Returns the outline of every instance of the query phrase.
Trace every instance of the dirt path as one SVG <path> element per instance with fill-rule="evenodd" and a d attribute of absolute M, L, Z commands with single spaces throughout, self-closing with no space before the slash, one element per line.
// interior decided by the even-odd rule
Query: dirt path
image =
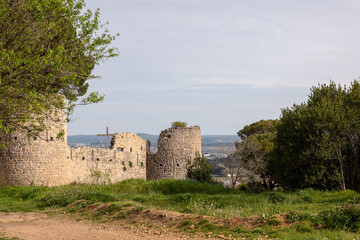
<path fill-rule="evenodd" d="M 61 215 L 52 217 L 45 214 L 37 213 L 6 213 L 0 212 L 0 236 L 15 237 L 26 240 L 52 240 L 50 239 L 59 240 L 85 240 L 89 239 L 94 240 L 118 240 L 122 239 L 131 240 L 146 239 L 150 240 L 165 239 L 173 240 L 188 239 L 196 239 L 189 237 L 167 232 L 162 232 L 152 229 L 148 230 L 131 226 L 125 226 L 118 223 L 112 223 L 100 224 L 87 221 L 77 221 Z"/>

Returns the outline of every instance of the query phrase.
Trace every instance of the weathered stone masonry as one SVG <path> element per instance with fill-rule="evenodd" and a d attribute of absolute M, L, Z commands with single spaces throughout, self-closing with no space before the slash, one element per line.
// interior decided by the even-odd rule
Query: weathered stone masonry
<path fill-rule="evenodd" d="M 103 183 L 112 182 L 118 182 L 126 179 L 135 178 L 141 178 L 145 179 L 146 175 L 146 141 L 141 138 L 136 134 L 132 133 L 116 133 L 112 140 L 112 144 L 110 149 L 92 148 L 80 148 L 70 149 L 70 158 L 74 166 L 72 173 L 74 180 L 72 181 L 81 182 L 99 182 Z"/>
<path fill-rule="evenodd" d="M 141 138 L 135 133 L 117 133 L 112 137 L 110 149 L 86 148 L 76 148 L 72 149 L 67 145 L 66 122 L 62 123 L 52 123 L 50 129 L 42 134 L 37 138 L 28 137 L 26 132 L 18 131 L 11 134 L 0 134 L 0 142 L 8 142 L 8 146 L 0 149 L 0 181 L 5 179 L 8 184 L 25 185 L 46 185 L 50 186 L 68 184 L 73 182 L 92 183 L 112 183 L 132 178 L 153 179 L 151 180 L 167 178 L 184 179 L 186 174 L 186 162 L 195 157 L 196 152 L 201 153 L 201 136 L 199 127 L 179 128 L 171 128 L 161 132 L 158 142 L 158 152 L 154 155 L 150 153 L 150 142 Z M 66 135 L 61 139 L 56 139 L 57 135 L 63 129 Z"/>
<path fill-rule="evenodd" d="M 201 155 L 201 134 L 200 127 L 196 126 L 194 127 L 180 127 L 170 128 L 163 131 L 161 133 L 158 140 L 158 152 L 154 155 L 148 156 L 146 178 L 149 180 L 158 180 L 166 178 L 177 179 L 185 179 L 186 175 L 186 165 L 188 161 L 194 159 L 197 153 Z"/>
<path fill-rule="evenodd" d="M 23 130 L 15 132 L 11 134 L 0 134 L 0 141 L 9 143 L 6 148 L 0 148 L 0 176 L 1 180 L 11 184 L 26 185 L 32 184 L 39 185 L 53 185 L 66 184 L 72 182 L 72 165 L 68 158 L 68 154 L 69 148 L 67 144 L 66 125 L 64 122 L 54 122 L 47 119 L 47 125 L 52 126 L 46 131 L 41 133 L 39 137 L 28 137 L 27 132 Z M 60 131 L 64 131 L 65 135 L 62 139 L 57 139 L 57 136 Z M 59 118 L 65 119 L 65 113 L 61 112 Z"/>

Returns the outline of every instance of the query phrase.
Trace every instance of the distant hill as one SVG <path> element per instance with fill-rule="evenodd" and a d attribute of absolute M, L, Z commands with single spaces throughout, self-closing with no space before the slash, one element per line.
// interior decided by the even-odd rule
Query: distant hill
<path fill-rule="evenodd" d="M 73 135 L 68 137 L 68 143 L 70 147 L 85 146 L 93 147 L 98 148 L 105 148 L 107 139 L 103 136 L 101 137 L 94 135 Z M 240 140 L 237 135 L 202 135 L 202 147 L 226 147 L 233 146 L 235 142 Z M 141 138 L 149 140 L 152 148 L 157 148 L 157 143 L 158 135 L 154 135 L 143 133 L 137 133 Z"/>
<path fill-rule="evenodd" d="M 238 141 L 241 139 L 236 135 L 204 135 L 200 138 L 202 139 L 202 147 L 217 147 L 233 145 L 236 141 Z"/>

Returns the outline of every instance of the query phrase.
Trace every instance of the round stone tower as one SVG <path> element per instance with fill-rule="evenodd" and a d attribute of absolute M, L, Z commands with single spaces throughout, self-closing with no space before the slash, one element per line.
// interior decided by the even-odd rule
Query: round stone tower
<path fill-rule="evenodd" d="M 0 184 L 29 185 L 46 185 L 51 186 L 71 183 L 71 166 L 69 166 L 69 148 L 67 144 L 65 113 L 61 112 L 55 117 L 63 120 L 60 122 L 55 122 L 51 120 L 45 120 L 46 126 L 49 128 L 37 137 L 30 137 L 25 130 L 19 130 L 9 134 L 0 133 L 0 144 L 5 143 L 5 147 L 0 147 Z M 60 139 L 57 138 L 58 134 L 63 131 L 66 134 Z"/>
<path fill-rule="evenodd" d="M 193 127 L 175 127 L 164 130 L 161 133 L 158 140 L 158 152 L 154 155 L 148 156 L 146 172 L 147 180 L 157 180 L 169 178 L 174 179 L 185 179 L 187 171 L 186 165 L 189 160 L 193 160 L 196 156 L 196 154 L 201 154 L 201 131 L 199 126 L 195 126 Z"/>

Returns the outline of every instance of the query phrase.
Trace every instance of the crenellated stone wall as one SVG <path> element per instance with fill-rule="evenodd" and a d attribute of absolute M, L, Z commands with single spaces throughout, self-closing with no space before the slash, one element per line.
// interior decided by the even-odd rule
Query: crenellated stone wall
<path fill-rule="evenodd" d="M 192 160 L 196 153 L 201 153 L 201 136 L 200 127 L 172 128 L 161 131 L 158 142 L 158 151 L 154 156 L 150 151 L 150 142 L 141 138 L 135 133 L 117 133 L 112 137 L 110 149 L 90 148 L 77 148 L 71 149 L 67 144 L 67 136 L 65 115 L 63 111 L 60 116 L 61 122 L 47 122 L 48 130 L 42 133 L 37 137 L 29 137 L 26 131 L 19 130 L 10 134 L 0 134 L 0 143 L 7 143 L 5 147 L 0 147 L 0 184 L 27 185 L 44 185 L 51 186 L 68 184 L 73 182 L 88 183 L 113 183 L 132 178 L 140 178 L 150 180 L 155 180 L 167 178 L 184 179 L 186 175 L 186 165 L 188 160 Z M 59 132 L 65 133 L 61 139 L 57 138 Z"/>
<path fill-rule="evenodd" d="M 146 176 L 147 180 L 158 180 L 166 178 L 177 179 L 185 179 L 187 170 L 187 162 L 194 159 L 197 153 L 201 155 L 201 131 L 199 126 L 195 126 L 193 127 L 176 127 L 163 130 L 160 135 L 158 141 L 158 150 L 156 154 L 148 156 L 147 163 L 147 169 Z"/>
<path fill-rule="evenodd" d="M 68 184 L 72 182 L 91 183 L 112 183 L 132 178 L 146 178 L 146 140 L 141 139 L 137 134 L 129 133 L 117 133 L 112 137 L 112 149 L 88 148 L 78 148 L 72 149 L 67 145 L 66 136 L 66 124 L 65 121 L 61 123 L 53 123 L 51 127 L 36 138 L 28 137 L 25 131 L 17 131 L 11 134 L 0 134 L 0 141 L 8 143 L 5 148 L 0 148 L 0 181 L 4 181 L 6 184 L 25 185 L 44 185 L 51 186 Z M 61 130 L 65 130 L 65 136 L 58 140 L 56 137 Z"/>
<path fill-rule="evenodd" d="M 141 138 L 136 134 L 132 133 L 116 133 L 111 140 L 111 149 L 93 148 L 76 148 L 70 150 L 70 158 L 74 168 L 72 174 L 75 182 L 98 183 L 118 182 L 126 179 L 135 178 L 139 178 L 146 179 L 146 141 Z"/>

